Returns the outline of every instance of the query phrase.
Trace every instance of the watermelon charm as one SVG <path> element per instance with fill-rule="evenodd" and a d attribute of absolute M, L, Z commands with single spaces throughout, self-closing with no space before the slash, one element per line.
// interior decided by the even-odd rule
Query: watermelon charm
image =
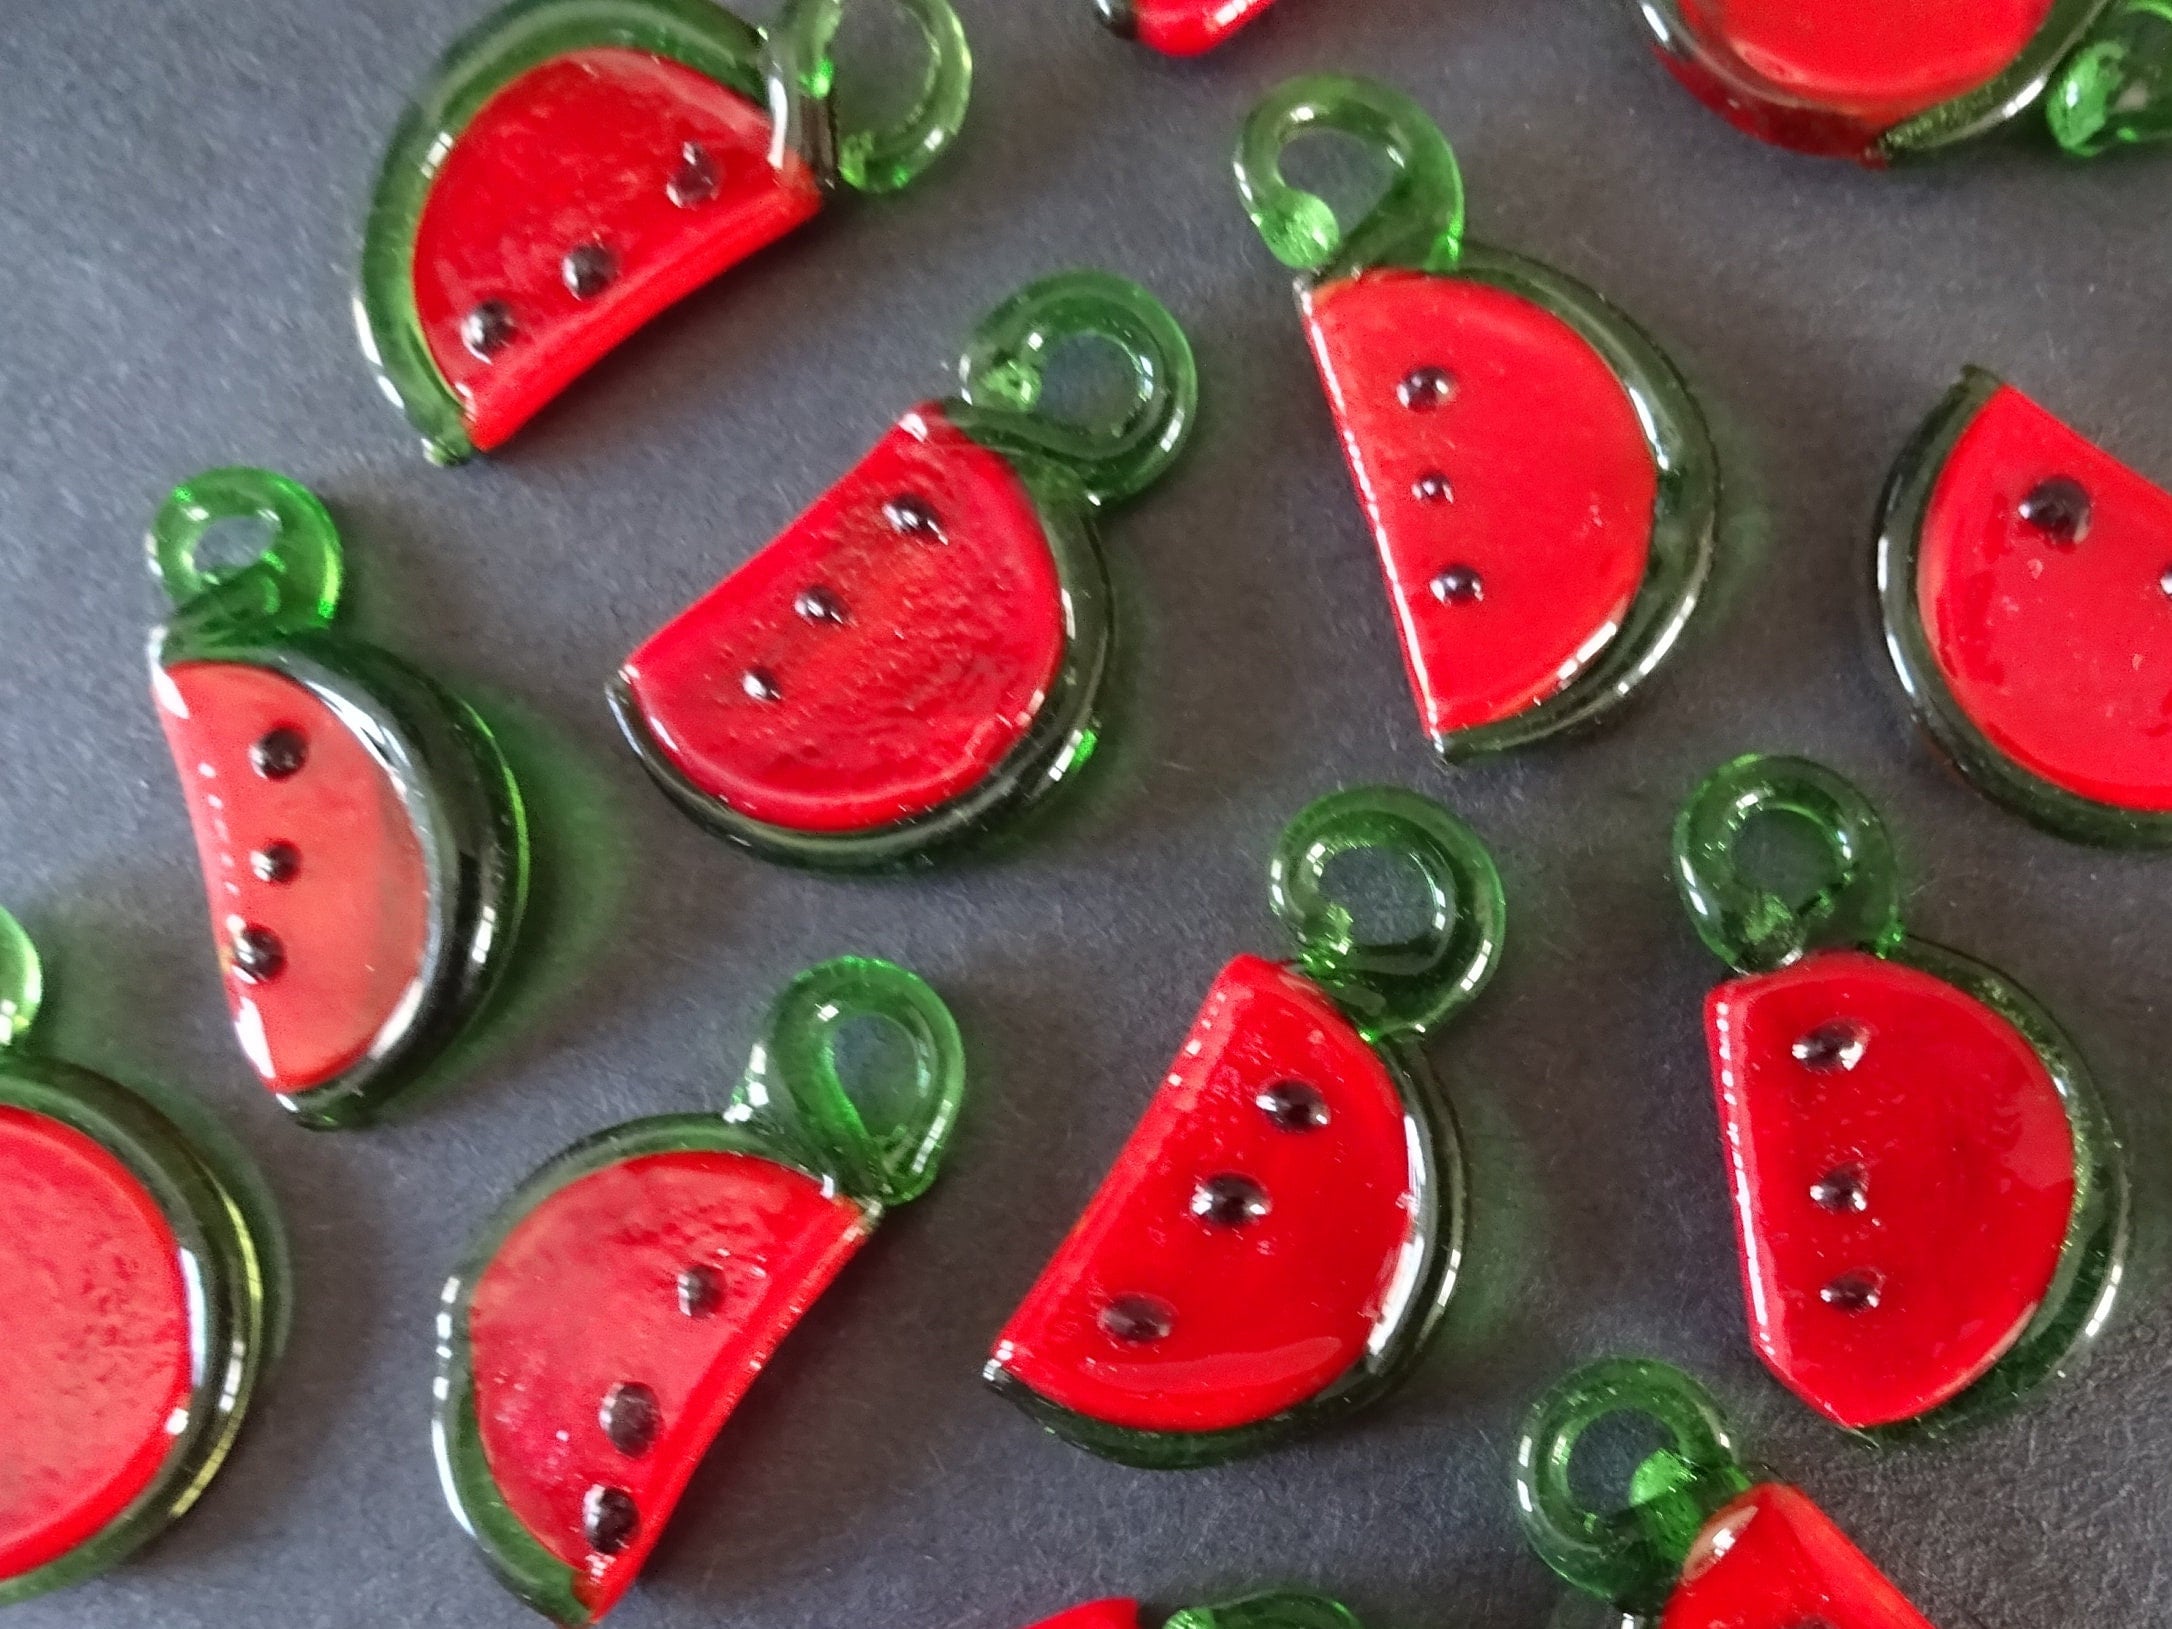
<path fill-rule="evenodd" d="M 928 1187 L 957 1114 L 965 1078 L 960 1037 L 943 1002 L 916 976 L 882 961 L 839 959 L 805 971 L 783 991 L 726 1111 L 632 1121 L 578 1143 L 539 1169 L 504 1205 L 443 1292 L 434 1436 L 442 1484 L 458 1519 L 507 1588 L 561 1625 L 602 1618 L 632 1584 L 702 1456 L 772 1352 L 891 1207 Z M 835 1050 L 852 1025 L 874 1023 L 910 1050 L 909 1079 L 854 1101 Z"/>
<path fill-rule="evenodd" d="M 985 1378 L 1052 1432 L 1107 1458 L 1145 1467 L 1191 1467 L 1254 1451 L 1377 1399 L 1414 1367 L 1454 1288 L 1461 1254 L 1464 1176 L 1452 1117 L 1414 1043 L 1476 996 L 1497 963 L 1504 917 L 1499 879 L 1479 839 L 1437 804 L 1391 787 L 1340 792 L 1305 809 L 1284 833 L 1270 873 L 1273 905 L 1300 951 L 1294 966 L 1242 954 L 1218 975 L 1187 1038 L 1113 1169 L 997 1338 Z M 1422 877 L 1422 929 L 1392 944 L 1360 940 L 1351 911 L 1328 895 L 1327 869 L 1342 856 L 1369 849 Z"/>
<path fill-rule="evenodd" d="M 923 84 L 892 127 L 846 130 L 834 116 L 830 48 L 846 0 L 789 0 L 766 32 L 705 0 L 516 0 L 456 42 L 394 131 L 367 219 L 356 308 L 363 349 L 387 395 L 404 411 L 434 462 L 451 463 L 497 447 L 597 360 L 659 312 L 812 217 L 841 188 L 875 194 L 905 187 L 948 146 L 962 119 L 970 87 L 970 53 L 947 0 L 896 0 L 925 36 L 931 57 Z"/>
<path fill-rule="evenodd" d="M 174 490 L 153 523 L 151 562 L 176 609 L 151 642 L 153 693 L 195 831 L 222 978 L 241 1047 L 263 1084 L 309 1127 L 359 1125 L 430 1064 L 477 1011 L 503 970 L 522 911 L 528 862 L 520 793 L 486 725 L 464 704 L 403 662 L 331 630 L 342 578 L 340 541 L 322 503 L 293 481 L 259 469 L 211 470 Z M 205 551 L 238 531 L 267 545 L 242 565 L 207 564 Z"/>
<path fill-rule="evenodd" d="M 1515 1471 L 1519 1514 L 1535 1551 L 1567 1582 L 1617 1608 L 1628 1622 L 1665 1629 L 1931 1629 L 1927 1621 L 1809 1498 L 1788 1484 L 1754 1478 L 1738 1461 L 1716 1404 L 1702 1387 L 1677 1369 L 1649 1360 L 1612 1359 L 1593 1364 L 1566 1377 L 1534 1405 L 1519 1441 Z M 1569 1471 L 1578 1443 L 1594 1423 L 1618 1416 L 1641 1416 L 1666 1440 L 1634 1470 L 1622 1508 L 1596 1511 L 1580 1500 Z"/>
<path fill-rule="evenodd" d="M 1122 39 L 1135 40 L 1161 54 L 1181 57 L 1196 56 L 1215 48 L 1267 10 L 1274 0 L 1094 0 L 1096 13 L 1103 25 Z"/>
<path fill-rule="evenodd" d="M 625 736 L 663 790 L 699 823 L 772 859 L 829 867 L 889 867 L 974 835 L 1068 778 L 1090 755 L 1110 636 L 1110 587 L 1091 527 L 1095 512 L 1139 492 L 1166 471 L 1189 435 L 1197 400 L 1190 346 L 1174 320 L 1144 289 L 1103 273 L 1070 272 L 1027 286 L 985 318 L 964 351 L 959 396 L 915 408 L 791 527 L 631 653 L 610 686 L 609 699 Z M 1044 366 L 1067 340 L 1113 344 L 1131 363 L 1135 393 L 1107 422 L 1086 423 L 1037 411 Z"/>
<path fill-rule="evenodd" d="M 1406 96 L 1370 81 L 1320 75 L 1289 81 L 1253 109 L 1242 136 L 1235 167 L 1245 205 L 1275 256 L 1299 271 L 1299 308 L 1379 556 L 1421 724 L 1448 761 L 1521 745 L 1598 718 L 1634 691 L 1675 645 L 1709 570 L 1717 495 L 1716 460 L 1700 413 L 1670 363 L 1631 323 L 1585 287 L 1538 263 L 1463 241 L 1463 192 L 1453 156 L 1440 132 Z M 1294 139 L 1328 127 L 1378 148 L 1396 177 L 1371 214 L 1345 235 L 1324 199 L 1292 188 L 1279 171 L 1282 151 Z"/>
<path fill-rule="evenodd" d="M 1642 0 L 1633 8 L 1666 67 L 1699 99 L 1743 131 L 1780 146 L 1877 166 L 1938 153 L 2009 124 L 2040 104 L 2059 145 L 2079 157 L 2172 134 L 2172 12 L 2159 0 Z"/>
<path fill-rule="evenodd" d="M 0 1605 L 87 1579 L 119 1561 L 194 1504 L 228 1455 L 270 1355 L 282 1285 L 270 1261 L 272 1222 L 251 1207 L 165 1111 L 114 1081 L 32 1051 L 24 1038 L 36 1014 L 41 986 L 36 953 L 13 918 L 0 911 L 0 1300 L 7 1334 L 0 1342 Z"/>
<path fill-rule="evenodd" d="M 1220 1605 L 1187 1607 L 1164 1618 L 1150 1617 L 1134 1599 L 1105 1599 L 1082 1604 L 1035 1625 L 1033 1629 L 1149 1629 L 1157 1620 L 1163 1629 L 1362 1629 L 1354 1615 L 1340 1604 L 1318 1595 L 1280 1591 L 1258 1594 Z"/>
<path fill-rule="evenodd" d="M 1718 769 L 1685 805 L 1673 835 L 1676 878 L 1701 938 L 1741 975 L 1711 992 L 1705 1016 L 1754 1344 L 1776 1376 L 1822 1416 L 1857 1432 L 1934 1431 L 2010 1402 L 2065 1367 L 2110 1315 L 2125 1247 L 2129 1202 L 2120 1151 L 2073 1045 L 2033 999 L 1988 967 L 1903 933 L 1891 846 L 1878 816 L 1853 786 L 1817 764 L 1752 755 Z M 1782 890 L 1742 855 L 1787 822 L 1818 845 L 1824 874 L 1815 891 Z"/>
<path fill-rule="evenodd" d="M 1941 751 L 1978 787 L 2051 830 L 2083 840 L 2134 845 L 2172 844 L 2172 743 L 2163 724 L 2172 666 L 2172 494 L 2157 487 L 1987 373 L 1971 368 L 1916 435 L 1888 482 L 1878 548 L 1878 578 L 1887 648 L 1914 712 Z"/>

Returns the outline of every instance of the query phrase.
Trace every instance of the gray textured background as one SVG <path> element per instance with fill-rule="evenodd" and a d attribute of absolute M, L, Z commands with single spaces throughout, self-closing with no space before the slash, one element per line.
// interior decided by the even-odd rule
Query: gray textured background
<path fill-rule="evenodd" d="M 225 1475 L 167 1539 L 105 1580 L 7 1613 L 19 1629 L 521 1625 L 440 1502 L 424 1433 L 434 1291 L 467 1234 L 509 1184 L 570 1139 L 625 1117 L 718 1102 L 772 990 L 798 966 L 849 949 L 904 959 L 938 983 L 968 1031 L 974 1094 L 942 1185 L 891 1224 L 788 1344 L 697 1478 L 621 1624 L 1011 1629 L 1095 1592 L 1181 1603 L 1277 1578 L 1340 1590 L 1375 1629 L 1538 1625 L 1556 1592 L 1513 1526 L 1504 1465 L 1519 1408 L 1570 1360 L 1623 1348 L 1671 1355 L 1714 1381 L 1755 1449 L 1815 1492 L 1946 1629 L 2142 1625 L 2172 1614 L 2172 1429 L 2156 1236 L 2146 1228 L 2126 1303 L 2087 1376 L 1957 1445 L 1878 1456 L 1829 1432 L 1764 1378 L 1745 1342 L 1697 1013 L 1717 969 L 1688 931 L 1663 869 L 1667 818 L 1701 769 L 1752 745 L 1814 752 L 1859 778 L 1894 820 L 1913 877 L 1912 922 L 2009 970 L 2067 1021 L 2127 1129 L 2146 1206 L 2165 1184 L 2165 861 L 2101 856 L 2035 833 L 1944 776 L 1890 705 L 1866 633 L 1867 526 L 1886 461 L 1966 360 L 1994 366 L 2144 470 L 2172 476 L 2172 157 L 2073 167 L 2022 141 L 1898 179 L 1780 154 L 1732 134 L 1668 84 L 1609 0 L 1294 0 L 1214 59 L 1177 66 L 1119 47 L 1071 0 L 961 0 L 981 75 L 962 147 L 910 195 L 846 208 L 653 325 L 488 466 L 426 467 L 357 357 L 346 308 L 360 216 L 383 134 L 475 0 L 9 0 L 0 64 L 0 894 L 47 946 L 56 990 L 46 1044 L 124 1079 L 173 1081 L 214 1104 L 264 1164 L 290 1218 L 302 1285 L 293 1346 Z M 1226 954 L 1277 947 L 1261 867 L 1284 818 L 1334 783 L 1381 777 L 1442 792 L 1494 845 L 1511 896 L 1511 950 L 1492 992 L 1433 1049 L 1469 1131 L 1477 1190 L 1468 1288 L 1432 1361 L 1400 1397 L 1348 1428 L 1234 1468 L 1163 1477 L 1105 1465 L 1039 1434 L 976 1383 L 984 1344 L 1109 1161 Z M 1115 744 L 1032 845 L 929 881 L 819 880 L 733 854 L 668 809 L 614 738 L 599 687 L 632 642 L 767 538 L 924 391 L 981 309 L 1034 274 L 1102 263 L 1156 287 L 1197 338 L 1206 410 L 1189 463 L 1108 529 L 1123 637 Z M 1477 234 L 1564 265 L 1640 316 L 1691 375 L 1712 414 L 1731 486 L 1720 579 L 1689 641 L 1643 704 L 1598 738 L 1445 777 L 1418 739 L 1375 572 L 1279 273 L 1236 208 L 1224 157 L 1244 108 L 1286 74 L 1336 65 L 1393 77 L 1440 115 L 1464 162 Z M 278 466 L 323 492 L 351 540 L 353 628 L 427 664 L 486 706 L 530 771 L 544 867 L 528 981 L 508 1040 L 463 1087 L 370 1134 L 304 1134 L 252 1085 L 225 1029 L 185 819 L 143 685 L 142 634 L 156 612 L 137 539 L 169 484 L 226 461 Z"/>

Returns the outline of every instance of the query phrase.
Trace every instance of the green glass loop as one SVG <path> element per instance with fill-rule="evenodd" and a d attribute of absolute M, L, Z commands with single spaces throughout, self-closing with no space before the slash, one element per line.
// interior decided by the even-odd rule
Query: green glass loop
<path fill-rule="evenodd" d="M 867 1203 L 898 1205 L 919 1196 L 931 1184 L 960 1110 L 965 1080 L 964 1047 L 953 1016 L 933 988 L 904 968 L 876 959 L 845 957 L 822 963 L 801 973 L 778 997 L 724 1118 L 730 1123 L 772 1130 L 801 1160 L 834 1178 L 849 1196 Z M 880 1107 L 854 1096 L 840 1075 L 835 1049 L 842 1025 L 864 1016 L 886 1020 L 901 1029 L 913 1055 L 912 1081 L 894 1103 Z"/>
<path fill-rule="evenodd" d="M 1326 1597 L 1297 1591 L 1276 1591 L 1260 1593 L 1222 1604 L 1185 1608 L 1168 1617 L 1163 1629 L 1360 1629 L 1359 1620 L 1346 1607 Z"/>
<path fill-rule="evenodd" d="M 2082 46 L 2062 66 L 2047 98 L 2046 113 L 2053 135 L 2063 149 L 2079 157 L 2096 156 L 2118 146 L 2172 139 L 2172 0 L 2123 0 L 2099 23 Z"/>
<path fill-rule="evenodd" d="M 282 475 L 256 468 L 228 467 L 207 471 L 174 488 L 158 511 L 146 540 L 152 568 L 177 609 L 173 625 L 193 635 L 268 640 L 327 625 L 336 611 L 342 582 L 342 555 L 336 527 L 321 501 L 305 487 Z M 237 566 L 205 568 L 196 559 L 199 547 L 214 524 L 235 519 L 257 519 L 270 530 L 261 554 Z"/>
<path fill-rule="evenodd" d="M 1694 792 L 1677 817 L 1673 834 L 1675 880 L 1701 939 L 1737 972 L 1761 972 L 1783 967 L 1811 949 L 1844 948 L 1884 951 L 1901 940 L 1899 877 L 1890 839 L 1877 812 L 1852 784 L 1821 765 L 1800 758 L 1752 754 L 1736 759 L 1713 772 Z M 1737 843 L 1753 818 L 1774 812 L 1800 817 L 1816 829 L 1830 851 L 1831 878 L 1806 900 L 1794 902 L 1748 874 L 1739 861 Z"/>
<path fill-rule="evenodd" d="M 865 194 L 902 190 L 948 148 L 962 124 L 971 93 L 972 57 L 960 21 L 946 0 L 892 0 L 918 28 L 929 50 L 926 72 L 911 107 L 890 125 L 865 130 L 829 129 L 836 175 L 846 185 Z M 773 108 L 783 104 L 787 129 L 805 134 L 808 109 L 829 106 L 835 82 L 835 65 L 829 50 L 842 20 L 846 0 L 791 0 L 765 36 L 764 57 Z"/>
<path fill-rule="evenodd" d="M 1342 790 L 1310 804 L 1285 828 L 1270 866 L 1270 897 L 1308 975 L 1336 994 L 1368 1040 L 1426 1033 L 1480 993 L 1499 963 L 1505 920 L 1505 902 L 1498 871 L 1480 838 L 1439 804 L 1402 788 L 1379 786 Z M 1427 886 L 1427 924 L 1402 942 L 1371 943 L 1358 940 L 1352 912 L 1324 892 L 1325 869 L 1337 855 L 1370 848 L 1404 857 L 1418 868 Z"/>
<path fill-rule="evenodd" d="M 18 921 L 4 909 L 0 909 L 0 1050 L 24 1038 L 35 1023 L 42 1001 L 43 984 L 42 965 L 35 945 Z"/>
<path fill-rule="evenodd" d="M 1055 461 L 1072 470 L 1093 502 L 1104 505 L 1128 499 L 1159 479 L 1180 455 L 1197 417 L 1198 372 L 1188 338 L 1162 302 L 1136 284 L 1104 271 L 1074 270 L 1043 278 L 1017 291 L 983 318 L 969 338 L 959 363 L 960 397 L 981 419 L 975 430 Z M 1039 410 L 1044 378 L 1054 354 L 1066 341 L 1084 337 L 1104 339 L 1121 351 L 1132 369 L 1133 391 L 1128 405 L 1107 423 L 1077 423 Z"/>
<path fill-rule="evenodd" d="M 1348 75 L 1307 75 L 1285 82 L 1254 107 L 1244 124 L 1235 158 L 1236 179 L 1244 205 L 1271 251 L 1285 264 L 1325 280 L 1371 266 L 1392 265 L 1439 272 L 1453 271 L 1461 258 L 1465 195 L 1453 152 L 1440 130 L 1414 100 L 1384 84 Z M 1372 211 L 1346 234 L 1326 200 L 1292 186 L 1281 174 L 1281 154 L 1295 138 L 1314 130 L 1337 130 L 1377 148 L 1395 168 L 1395 177 Z"/>
<path fill-rule="evenodd" d="M 1698 1533 L 1713 1514 L 1752 1485 L 1735 1454 L 1724 1419 L 1710 1394 L 1689 1376 L 1668 1365 L 1644 1359 L 1609 1359 L 1573 1372 L 1540 1398 L 1528 1415 L 1516 1449 L 1517 1504 L 1528 1538 L 1546 1564 L 1575 1587 L 1634 1613 L 1661 1608 Z M 1643 1415 L 1659 1425 L 1672 1440 L 1640 1464 L 1632 1478 L 1626 1507 L 1607 1513 L 1582 1505 L 1571 1485 L 1571 1463 L 1582 1435 L 1600 1420 L 1625 1414 Z"/>

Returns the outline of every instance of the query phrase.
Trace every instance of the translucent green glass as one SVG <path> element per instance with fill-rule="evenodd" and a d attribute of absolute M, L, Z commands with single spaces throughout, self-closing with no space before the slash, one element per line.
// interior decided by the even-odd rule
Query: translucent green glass
<path fill-rule="evenodd" d="M 1188 1607 L 1168 1617 L 1163 1629 L 1361 1629 L 1355 1615 L 1339 1603 L 1319 1595 L 1287 1591 L 1261 1593 L 1217 1605 Z"/>
<path fill-rule="evenodd" d="M 2118 0 L 2079 50 L 2069 57 L 2051 86 L 2046 109 L 2052 132 L 2062 147 L 2078 156 L 2092 156 L 2125 145 L 2172 138 L 2172 4 L 2165 0 Z"/>

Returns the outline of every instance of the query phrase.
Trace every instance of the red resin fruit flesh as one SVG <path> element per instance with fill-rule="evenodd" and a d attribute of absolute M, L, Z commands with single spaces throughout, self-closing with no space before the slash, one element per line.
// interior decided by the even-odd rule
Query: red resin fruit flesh
<path fill-rule="evenodd" d="M 2038 1054 L 2008 1020 L 1938 977 L 1860 952 L 1826 952 L 1778 973 L 1732 981 L 1711 993 L 1706 1016 L 1755 1343 L 1776 1374 L 1814 1408 L 1844 1427 L 1863 1429 L 1917 1417 L 1949 1401 L 1984 1375 L 2023 1333 L 2055 1278 L 2075 1198 L 2075 1143 L 2061 1097 Z"/>
<path fill-rule="evenodd" d="M 1081 1604 L 1036 1625 L 1032 1629 L 1140 1629 L 1140 1616 L 1137 1602 L 1129 1599 L 1113 1598 Z"/>
<path fill-rule="evenodd" d="M 1816 1505 L 1794 1488 L 1769 1483 L 1755 1487 L 1716 1514 L 1697 1537 L 1662 1618 L 1661 1629 L 1929 1629 L 1929 1623 Z"/>
<path fill-rule="evenodd" d="M 1778 126 L 1757 132 L 1796 145 L 1867 148 L 1891 127 L 1988 84 L 2025 51 L 2047 19 L 2054 0 L 1676 0 L 1682 25 L 1700 42 L 1725 84 L 1737 92 L 1817 110 L 1824 141 L 1788 142 L 1786 114 L 1769 113 Z M 1755 125 L 1756 109 L 1739 111 Z"/>
<path fill-rule="evenodd" d="M 1245 955 L 1218 976 L 1176 1061 L 1112 1171 L 996 1341 L 995 1364 L 1047 1401 L 1098 1421 L 1135 1430 L 1210 1431 L 1257 1423 L 1318 1395 L 1361 1360 L 1406 1293 L 1419 1206 L 1405 1105 L 1384 1063 L 1317 986 L 1285 967 Z"/>
<path fill-rule="evenodd" d="M 1273 0 L 1136 0 L 1131 12 L 1136 39 L 1158 52 L 1174 56 L 1193 56 L 1214 48 L 1266 10 Z"/>
<path fill-rule="evenodd" d="M 1032 496 L 1006 460 L 965 436 L 933 405 L 909 415 L 783 534 L 635 651 L 621 672 L 628 699 L 663 756 L 701 792 L 753 820 L 802 832 L 843 833 L 877 829 L 923 815 L 977 786 L 1001 764 L 1033 724 L 1059 675 L 1069 643 L 1065 591 Z"/>
<path fill-rule="evenodd" d="M 1657 468 L 1630 394 L 1598 353 L 1568 324 L 1525 298 L 1474 280 L 1399 270 L 1368 270 L 1309 294 L 1306 326 L 1387 580 L 1414 694 L 1427 730 L 1436 737 L 1515 716 L 1564 688 L 1611 643 L 1641 585 L 1650 555 L 1657 490 Z"/>
<path fill-rule="evenodd" d="M 2172 515 L 2172 494 L 2153 485 L 2012 389 L 2001 386 L 1970 421 L 1945 462 L 1930 499 L 1917 549 L 1916 606 L 1930 649 L 1959 708 L 1999 750 L 2032 773 L 2080 797 L 2136 811 L 2172 811 Z M 2079 484 L 2087 519 L 2079 532 L 2034 523 L 2022 513 L 2033 493 L 2053 479 Z"/>
<path fill-rule="evenodd" d="M 857 1204 L 825 1194 L 817 1180 L 757 1156 L 707 1151 L 640 1156 L 603 1167 L 554 1190 L 512 1228 L 475 1285 L 467 1316 L 475 1406 L 484 1459 L 506 1505 L 542 1547 L 574 1570 L 574 1594 L 598 1618 L 633 1581 L 701 1457 L 773 1350 L 863 1241 L 869 1225 Z M 591 1545 L 586 1510 L 600 1488 L 630 1500 L 632 1525 L 613 1554 Z M 702 1275 L 702 1295 L 689 1302 L 681 1283 L 690 1268 Z M 637 1411 L 619 1388 L 646 1388 Z"/>
<path fill-rule="evenodd" d="M 418 1002 L 430 930 L 430 888 L 420 840 L 400 790 L 382 762 L 326 702 L 300 683 L 271 669 L 236 663 L 189 660 L 155 672 L 154 691 L 195 832 L 214 936 L 237 1035 L 264 1084 L 285 1095 L 322 1084 L 371 1055 L 380 1038 L 403 1024 Z M 252 973 L 243 937 L 261 933 L 276 950 L 276 963 Z M 279 754 L 300 758 L 289 772 Z"/>
<path fill-rule="evenodd" d="M 153 1198 L 119 1160 L 97 1142 L 68 1126 L 29 1111 L 0 1107 L 0 1307 L 6 1310 L 0 1347 L 0 1583 L 48 1564 L 97 1534 L 147 1489 L 164 1464 L 191 1398 L 191 1322 L 177 1239 Z"/>
<path fill-rule="evenodd" d="M 663 309 L 816 214 L 821 192 L 808 166 L 792 154 L 771 165 L 772 128 L 766 114 L 747 98 L 670 59 L 612 46 L 568 52 L 518 76 L 483 104 L 442 159 L 417 224 L 412 266 L 414 305 L 432 360 L 461 405 L 470 439 L 483 450 L 498 445 L 607 351 Z"/>

